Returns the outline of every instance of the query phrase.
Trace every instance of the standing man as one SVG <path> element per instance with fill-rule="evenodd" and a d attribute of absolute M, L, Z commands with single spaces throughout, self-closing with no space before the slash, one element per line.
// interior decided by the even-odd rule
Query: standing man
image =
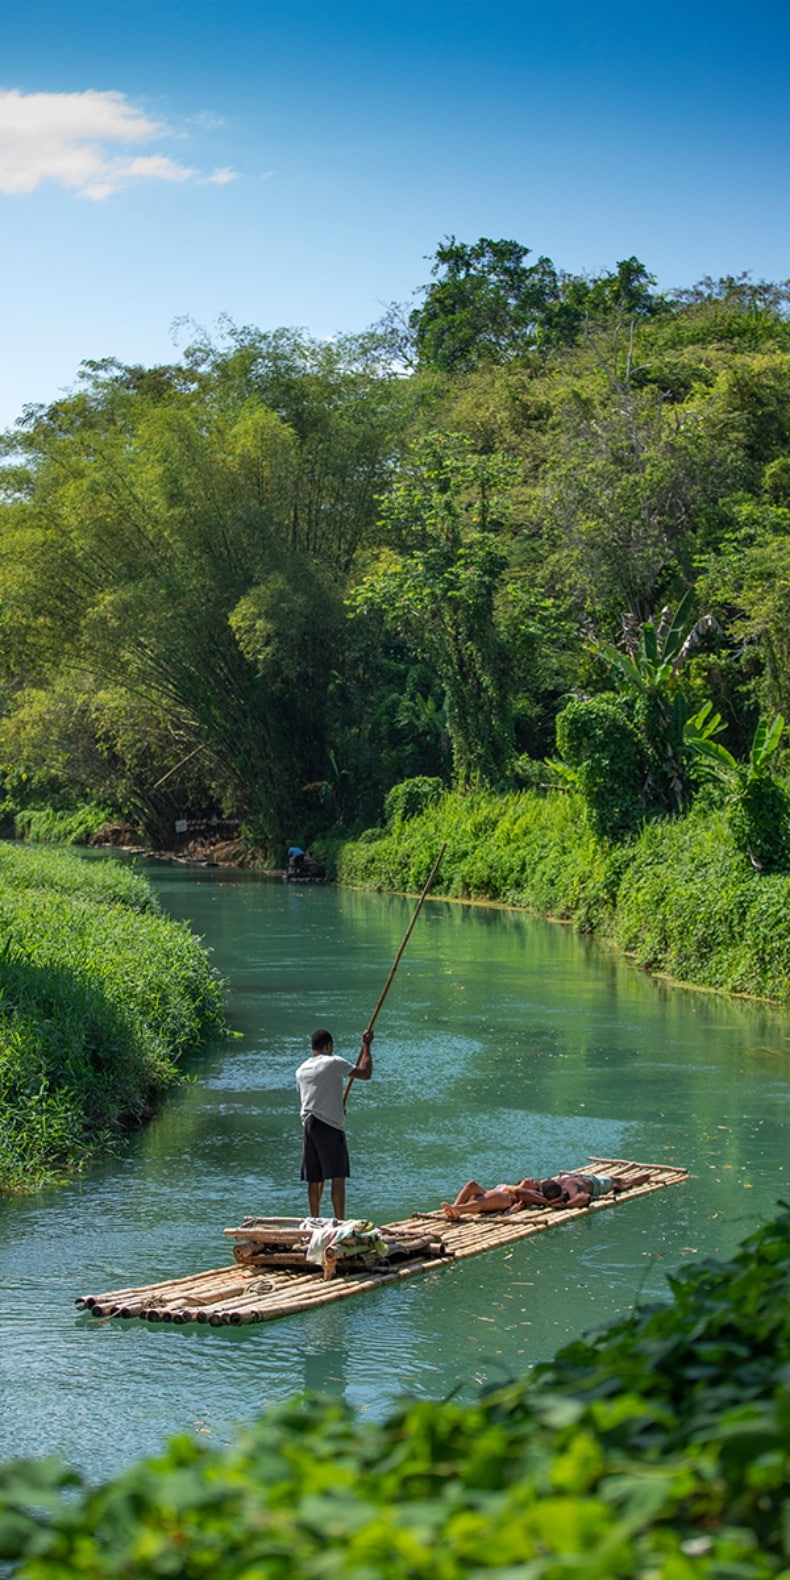
<path fill-rule="evenodd" d="M 345 1180 L 351 1174 L 345 1131 L 345 1114 L 343 1102 L 344 1083 L 347 1078 L 368 1081 L 372 1074 L 371 1046 L 374 1031 L 367 1029 L 362 1036 L 362 1044 L 356 1065 L 333 1053 L 333 1038 L 329 1031 L 320 1028 L 311 1035 L 312 1053 L 296 1070 L 296 1079 L 301 1101 L 300 1115 L 304 1131 L 300 1178 L 307 1182 L 310 1217 L 319 1217 L 325 1179 L 330 1179 L 333 1214 L 338 1221 L 345 1219 Z"/>

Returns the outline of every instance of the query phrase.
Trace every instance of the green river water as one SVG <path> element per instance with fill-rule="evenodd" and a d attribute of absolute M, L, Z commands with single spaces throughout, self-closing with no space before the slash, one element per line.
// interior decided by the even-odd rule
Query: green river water
<path fill-rule="evenodd" d="M 248 875 L 149 863 L 147 869 L 168 911 L 192 921 L 230 985 L 229 1018 L 237 1037 L 212 1044 L 190 1062 L 198 1083 L 179 1089 L 152 1126 L 78 1183 L 0 1207 L 0 1458 L 59 1452 L 95 1481 L 184 1430 L 221 1443 L 267 1404 L 305 1390 L 341 1395 L 363 1413 L 382 1415 L 400 1393 L 471 1398 L 481 1386 L 519 1375 L 571 1338 L 627 1313 L 638 1299 L 665 1298 L 667 1272 L 708 1255 L 726 1255 L 789 1194 L 790 1018 L 767 1009 L 666 986 L 564 929 L 507 910 L 427 902 L 377 1024 L 374 1080 L 351 1093 L 349 1214 L 385 1222 L 438 1204 L 472 1175 L 485 1184 L 582 1165 L 590 1154 L 687 1166 L 691 1181 L 451 1268 L 268 1325 L 219 1329 L 98 1320 L 75 1309 L 75 1297 L 226 1265 L 232 1258 L 222 1230 L 249 1214 L 296 1214 L 306 1209 L 299 1171 L 300 1131 L 294 1073 L 316 1024 L 333 1030 L 337 1050 L 354 1057 L 412 912 L 414 901 L 327 888 L 287 886 Z"/>

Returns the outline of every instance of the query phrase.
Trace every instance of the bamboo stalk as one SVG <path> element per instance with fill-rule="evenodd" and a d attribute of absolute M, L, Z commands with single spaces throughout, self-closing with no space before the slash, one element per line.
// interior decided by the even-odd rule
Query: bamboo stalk
<path fill-rule="evenodd" d="M 282 1244 L 308 1244 L 311 1237 L 310 1231 L 301 1231 L 255 1228 L 225 1229 L 222 1233 L 227 1237 L 231 1237 L 240 1242 Z"/>

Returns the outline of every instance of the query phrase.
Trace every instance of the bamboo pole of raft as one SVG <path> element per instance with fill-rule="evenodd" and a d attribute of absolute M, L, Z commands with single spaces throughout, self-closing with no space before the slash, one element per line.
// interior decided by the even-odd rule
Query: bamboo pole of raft
<path fill-rule="evenodd" d="M 587 1206 L 509 1214 L 463 1215 L 459 1221 L 447 1221 L 439 1209 L 383 1226 L 382 1233 L 389 1239 L 423 1238 L 427 1232 L 442 1241 L 444 1255 L 424 1252 L 405 1264 L 387 1268 L 339 1272 L 335 1279 L 325 1280 L 319 1268 L 306 1265 L 299 1271 L 261 1261 L 243 1268 L 233 1265 L 159 1284 L 79 1298 L 76 1304 L 98 1317 L 136 1317 L 155 1324 L 204 1323 L 216 1327 L 270 1321 L 283 1316 L 305 1311 L 419 1274 L 433 1272 L 461 1260 L 496 1249 L 505 1249 L 552 1227 L 575 1223 L 584 1217 L 689 1179 L 688 1170 L 677 1165 L 647 1165 L 628 1160 L 590 1158 L 584 1168 L 567 1171 L 580 1174 L 592 1168 L 612 1175 L 627 1185 L 625 1192 L 595 1199 Z M 640 1185 L 627 1186 L 629 1175 L 647 1172 L 647 1179 Z M 256 1220 L 262 1229 L 267 1220 Z"/>
<path fill-rule="evenodd" d="M 318 1277 L 315 1284 L 302 1290 L 296 1300 L 288 1302 L 288 1315 L 307 1311 L 330 1302 L 349 1298 L 355 1294 L 401 1280 L 406 1277 L 442 1266 L 448 1259 L 443 1257 L 408 1265 L 384 1273 L 355 1278 L 346 1277 L 328 1281 Z M 197 1320 L 208 1321 L 212 1326 L 235 1325 L 272 1319 L 281 1314 L 280 1301 L 271 1298 L 262 1300 L 260 1296 L 249 1295 L 246 1299 L 229 1304 L 224 1302 L 209 1313 L 201 1314 Z M 271 1292 L 280 1296 L 281 1290 Z"/>
<path fill-rule="evenodd" d="M 412 917 L 403 938 L 378 1001 L 367 1025 L 367 1030 L 372 1031 L 376 1020 L 385 1000 L 397 969 L 424 902 L 439 869 L 446 847 L 444 841 L 432 869 L 420 895 Z M 346 1107 L 354 1077 L 348 1079 L 343 1098 L 343 1106 Z"/>
<path fill-rule="evenodd" d="M 138 1303 L 166 1288 L 184 1296 L 193 1289 L 200 1290 L 223 1278 L 227 1279 L 229 1268 L 220 1269 L 213 1269 L 200 1274 L 187 1275 L 181 1278 L 144 1286 L 137 1286 L 109 1292 L 95 1296 L 79 1297 L 76 1303 L 79 1308 L 93 1309 L 111 1302 L 117 1307 L 127 1301 Z"/>

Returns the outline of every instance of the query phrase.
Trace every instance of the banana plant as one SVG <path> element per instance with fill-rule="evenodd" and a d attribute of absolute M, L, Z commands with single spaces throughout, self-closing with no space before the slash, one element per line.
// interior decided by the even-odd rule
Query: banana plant
<path fill-rule="evenodd" d="M 771 723 L 761 717 L 756 728 L 747 763 L 739 763 L 724 745 L 715 738 L 725 727 L 720 714 L 714 713 L 712 704 L 707 701 L 697 713 L 686 721 L 683 734 L 684 744 L 696 759 L 703 771 L 722 782 L 733 797 L 742 796 L 750 784 L 768 774 L 770 761 L 775 755 L 781 742 L 785 723 L 783 715 L 777 714 Z"/>
<path fill-rule="evenodd" d="M 689 799 L 688 764 L 685 746 L 689 717 L 688 702 L 678 678 L 680 671 L 706 632 L 719 628 L 714 616 L 704 615 L 688 628 L 694 589 L 688 588 L 674 612 L 669 606 L 662 610 L 658 624 L 648 621 L 640 625 L 629 653 L 606 642 L 590 643 L 592 651 L 607 662 L 620 685 L 643 698 L 643 731 L 651 766 L 646 783 L 647 799 L 654 799 L 677 811 L 683 810 Z"/>
<path fill-rule="evenodd" d="M 674 612 L 668 605 L 663 609 L 657 626 L 648 620 L 641 625 L 630 653 L 605 642 L 593 642 L 590 647 L 630 686 L 639 691 L 666 691 L 676 679 L 678 673 L 699 643 L 703 635 L 711 630 L 720 630 L 718 623 L 712 615 L 703 615 L 687 630 L 687 621 L 693 597 L 693 589 L 689 587 Z"/>

